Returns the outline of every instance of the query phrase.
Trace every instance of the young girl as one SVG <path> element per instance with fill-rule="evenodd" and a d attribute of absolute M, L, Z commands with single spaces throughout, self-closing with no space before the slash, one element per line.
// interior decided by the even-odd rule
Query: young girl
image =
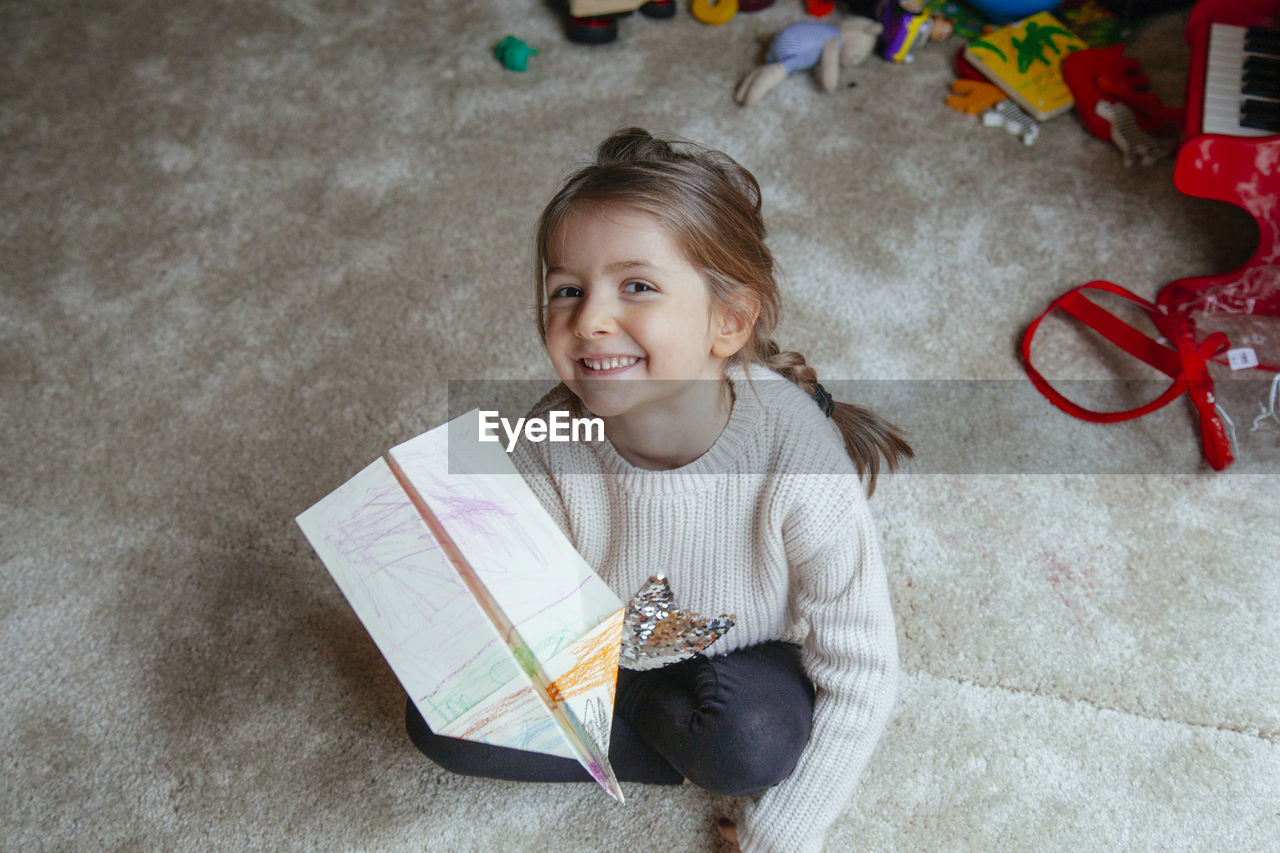
<path fill-rule="evenodd" d="M 707 653 L 661 669 L 619 672 L 609 759 L 620 781 L 694 785 L 728 796 L 761 795 L 747 803 L 740 827 L 719 819 L 720 833 L 746 851 L 819 851 L 830 824 L 848 808 L 858 779 L 890 717 L 897 683 L 896 637 L 884 571 L 867 503 L 883 456 L 890 468 L 912 452 L 896 431 L 869 411 L 833 402 L 799 354 L 781 351 L 770 337 L 780 314 L 771 253 L 765 246 L 759 185 L 748 171 L 722 153 L 657 139 L 633 127 L 602 142 L 595 163 L 571 176 L 543 212 L 537 232 L 536 292 L 539 330 L 561 383 L 529 415 L 568 410 L 603 418 L 607 442 L 521 443 L 514 457 L 523 475 L 587 561 L 625 602 L 653 575 L 665 574 L 680 609 L 704 615 L 732 614 L 736 623 Z M 435 736 L 409 702 L 407 715 L 410 737 L 434 761 L 456 772 L 515 780 L 584 781 L 590 778 L 575 761 Z"/>

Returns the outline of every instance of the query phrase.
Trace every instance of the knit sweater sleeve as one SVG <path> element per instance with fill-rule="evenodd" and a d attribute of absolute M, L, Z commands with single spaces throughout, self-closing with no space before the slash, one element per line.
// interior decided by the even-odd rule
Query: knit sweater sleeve
<path fill-rule="evenodd" d="M 816 486 L 817 498 L 806 500 L 784 529 L 787 559 L 798 583 L 793 594 L 798 613 L 809 622 L 810 631 L 803 647 L 803 664 L 817 691 L 810 740 L 791 776 L 748 806 L 738 837 L 745 852 L 793 853 L 821 850 L 829 827 L 847 810 L 859 779 L 891 715 L 897 692 L 898 662 L 895 626 L 877 537 L 861 486 L 846 475 L 812 475 L 796 478 L 807 493 Z"/>

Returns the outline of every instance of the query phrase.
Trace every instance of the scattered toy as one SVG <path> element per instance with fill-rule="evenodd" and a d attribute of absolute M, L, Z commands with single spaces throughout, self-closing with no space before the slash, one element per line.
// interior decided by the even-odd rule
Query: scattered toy
<path fill-rule="evenodd" d="M 1044 121 L 1070 109 L 1073 102 L 1072 94 L 1063 79 L 1061 64 L 1070 53 L 1087 48 L 1086 44 L 1064 27 L 1049 13 L 1044 12 L 1004 27 L 969 43 L 964 51 L 965 59 L 1000 88 L 1037 120 Z"/>
<path fill-rule="evenodd" d="M 749 13 L 759 11 L 772 6 L 775 0 L 692 0 L 691 7 L 691 14 L 700 22 L 711 25 L 721 25 L 728 22 L 739 12 Z"/>
<path fill-rule="evenodd" d="M 736 15 L 739 9 L 738 0 L 692 0 L 690 11 L 695 19 L 705 24 L 718 26 L 726 23 Z"/>
<path fill-rule="evenodd" d="M 1183 122 L 1185 110 L 1165 107 L 1158 96 L 1151 91 L 1150 80 L 1142 73 L 1138 61 L 1123 56 L 1124 46 L 1117 45 L 1107 48 L 1078 50 L 1063 60 L 1061 70 L 1063 80 L 1072 93 L 1076 110 L 1088 131 L 1102 140 L 1112 139 L 1112 123 L 1096 113 L 1096 105 L 1102 101 L 1124 104 L 1131 111 L 1138 126 L 1153 137 L 1176 136 Z"/>
<path fill-rule="evenodd" d="M 1110 139 L 1121 152 L 1124 166 L 1129 167 L 1136 161 L 1145 166 L 1156 162 L 1172 150 L 1172 144 L 1163 144 L 1139 128 L 1132 111 L 1123 102 L 1099 101 L 1095 106 L 1095 112 L 1110 123 L 1111 130 Z"/>
<path fill-rule="evenodd" d="M 571 41 L 586 44 L 603 44 L 615 41 L 618 33 L 617 19 L 638 9 L 646 17 L 658 19 L 672 18 L 678 9 L 674 0 L 607 0 L 569 0 L 569 18 L 566 28 L 566 34 Z"/>
<path fill-rule="evenodd" d="M 529 46 L 526 42 L 508 34 L 495 48 L 494 54 L 507 70 L 522 72 L 527 70 L 529 57 L 538 53 L 537 49 Z"/>
<path fill-rule="evenodd" d="M 954 35 L 967 42 L 983 35 L 996 27 L 987 23 L 985 19 L 966 3 L 948 0 L 937 7 L 937 11 L 949 21 Z M 930 9 L 936 4 L 931 1 Z"/>
<path fill-rule="evenodd" d="M 954 64 L 957 77 L 961 79 L 968 79 L 982 81 L 988 81 L 987 77 L 965 58 L 965 54 L 967 47 L 962 46 L 957 52 L 954 58 Z"/>
<path fill-rule="evenodd" d="M 1050 10 L 1058 6 L 1061 0 L 966 0 L 988 20 L 1005 23 Z"/>
<path fill-rule="evenodd" d="M 952 95 L 946 98 L 946 106 L 969 115 L 976 115 L 985 112 L 999 102 L 1007 99 L 1007 95 L 997 87 L 989 82 L 966 79 L 956 79 L 951 86 Z"/>
<path fill-rule="evenodd" d="M 1001 101 L 982 114 L 983 125 L 990 127 L 1001 127 L 1010 133 L 1020 138 L 1025 145 L 1031 146 L 1038 137 L 1039 125 L 1029 114 L 1011 100 L 1006 99 Z"/>
<path fill-rule="evenodd" d="M 581 44 L 604 44 L 612 42 L 617 39 L 618 32 L 616 16 L 610 15 L 602 16 L 574 16 L 569 19 L 566 25 L 566 34 L 570 41 Z"/>
<path fill-rule="evenodd" d="M 1092 48 L 1108 47 L 1125 42 L 1131 34 L 1133 27 L 1122 22 L 1116 14 L 1095 0 L 1065 0 L 1062 6 L 1055 10 L 1055 15 Z"/>
<path fill-rule="evenodd" d="M 926 42 L 942 40 L 951 34 L 954 26 L 944 15 L 934 13 L 915 0 L 887 0 L 880 9 L 880 20 L 882 30 L 877 49 L 882 58 L 896 62 L 912 62 L 917 49 Z"/>
<path fill-rule="evenodd" d="M 882 28 L 880 24 L 864 17 L 854 16 L 837 25 L 813 21 L 801 21 L 788 26 L 773 39 L 764 64 L 751 71 L 741 82 L 734 93 L 735 101 L 744 106 L 750 106 L 758 102 L 790 74 L 802 70 L 816 69 L 820 84 L 825 91 L 832 92 L 838 86 L 839 68 L 863 64 L 872 52 Z"/>

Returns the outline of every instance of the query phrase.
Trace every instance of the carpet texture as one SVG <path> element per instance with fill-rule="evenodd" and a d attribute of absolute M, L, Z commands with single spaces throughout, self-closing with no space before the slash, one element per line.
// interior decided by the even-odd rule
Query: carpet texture
<path fill-rule="evenodd" d="M 1257 453 L 1221 475 L 1201 463 L 1194 417 L 1185 399 L 1134 424 L 1080 424 L 1033 395 L 1015 408 L 982 402 L 1028 391 L 1015 349 L 1023 327 L 1061 291 L 1103 277 L 1151 298 L 1170 279 L 1230 269 L 1250 254 L 1257 231 L 1239 209 L 1182 195 L 1172 185 L 1172 161 L 1125 170 L 1116 151 L 1067 115 L 1046 123 L 1034 147 L 944 107 L 956 42 L 925 46 L 910 66 L 870 60 L 827 95 L 798 74 L 749 110 L 733 104 L 733 86 L 762 57 L 763 38 L 803 15 L 797 0 L 711 28 L 689 17 L 624 19 L 618 43 L 594 49 L 567 43 L 555 7 L 533 2 L 36 2 L 0 4 L 0 500 L 0 677 L 2 846 L 9 849 L 721 850 L 711 820 L 740 806 L 697 790 L 627 786 L 628 804 L 616 807 L 593 786 L 523 785 L 455 777 L 422 760 L 404 736 L 400 687 L 291 519 L 389 447 L 444 420 L 450 379 L 551 380 L 533 325 L 529 282 L 533 220 L 562 177 L 614 128 L 633 123 L 724 149 L 756 173 L 787 290 L 781 341 L 832 380 L 872 380 L 889 391 L 884 413 L 914 433 L 921 460 L 881 484 L 874 499 L 896 611 L 905 680 L 896 714 L 847 812 L 829 834 L 829 850 L 1280 850 L 1280 541 L 1274 431 L 1252 433 Z M 1167 102 L 1182 102 L 1185 12 L 1143 21 L 1132 47 Z M 1059 378 L 1151 378 L 1060 322 L 1036 346 Z M 525 74 L 503 70 L 491 50 L 509 32 L 539 48 Z"/>

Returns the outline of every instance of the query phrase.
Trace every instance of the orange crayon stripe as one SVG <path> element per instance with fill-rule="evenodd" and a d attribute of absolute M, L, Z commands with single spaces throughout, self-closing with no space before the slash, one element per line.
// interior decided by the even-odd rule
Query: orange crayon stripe
<path fill-rule="evenodd" d="M 609 641 L 610 637 L 619 636 L 624 611 L 618 610 L 603 626 L 603 631 L 597 629 L 574 643 L 569 647 L 578 663 L 549 685 L 548 692 L 553 700 L 559 702 L 590 692 L 606 684 L 611 684 L 611 697 L 616 680 L 619 652 L 619 643 Z"/>

